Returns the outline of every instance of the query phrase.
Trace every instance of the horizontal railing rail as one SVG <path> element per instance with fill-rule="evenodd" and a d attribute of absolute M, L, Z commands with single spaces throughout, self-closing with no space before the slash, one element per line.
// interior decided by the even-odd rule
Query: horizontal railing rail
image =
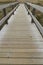
<path fill-rule="evenodd" d="M 0 6 L 0 10 L 3 10 L 4 14 L 4 16 L 0 21 L 0 31 L 4 25 L 9 23 L 7 21 L 11 15 L 15 13 L 14 12 L 17 8 L 19 5 L 19 3 L 17 2 L 14 3 L 11 3 L 2 5 Z M 12 6 L 12 10 L 7 14 L 6 13 L 6 7 L 10 7 L 8 6 Z M 13 7 L 13 5 L 14 5 L 14 6 Z M 16 5 L 16 6 L 15 7 L 15 5 Z"/>
<path fill-rule="evenodd" d="M 27 3 L 25 3 L 25 6 L 27 10 L 31 16 L 33 20 L 36 25 L 42 36 L 43 38 L 43 28 L 39 22 L 29 9 L 27 5 Z M 41 12 L 43 11 L 41 10 L 40 10 Z M 38 10 L 41 8 L 37 9 Z M 36 6 L 35 8 L 37 8 Z M 37 4 L 37 6 L 38 6 L 38 5 Z"/>
<path fill-rule="evenodd" d="M 15 2 L 15 3 L 4 4 L 0 5 L 0 10 L 4 9 L 5 8 L 9 7 L 18 3 L 19 2 Z"/>
<path fill-rule="evenodd" d="M 39 11 L 43 13 L 43 6 L 38 5 L 26 2 L 28 3 L 25 4 L 29 5 Z"/>

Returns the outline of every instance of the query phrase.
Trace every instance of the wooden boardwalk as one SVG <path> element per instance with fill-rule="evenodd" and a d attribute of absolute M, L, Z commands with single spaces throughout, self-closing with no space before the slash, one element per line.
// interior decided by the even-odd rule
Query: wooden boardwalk
<path fill-rule="evenodd" d="M 43 40 L 39 32 L 34 23 L 31 23 L 31 19 L 30 14 L 29 16 L 26 10 L 24 5 L 22 4 L 20 4 L 20 5 L 14 14 L 15 15 L 12 15 L 8 22 L 9 24 L 4 26 L 2 30 L 0 32 L 0 64 L 43 64 Z"/>

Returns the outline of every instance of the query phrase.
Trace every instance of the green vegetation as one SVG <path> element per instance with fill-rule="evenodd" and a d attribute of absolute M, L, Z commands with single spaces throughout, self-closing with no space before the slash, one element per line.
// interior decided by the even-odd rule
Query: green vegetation
<path fill-rule="evenodd" d="M 8 7 L 7 9 L 6 7 L 6 14 L 8 14 L 12 9 L 12 7 Z M 4 16 L 4 12 L 2 11 L 4 10 L 0 11 L 0 21 Z"/>
<path fill-rule="evenodd" d="M 8 7 L 6 9 L 6 15 L 12 10 L 12 6 Z M 0 12 L 0 20 L 4 17 L 4 13 L 2 9 Z M 0 28 L 1 28 L 5 25 L 5 21 L 2 26 Z M 4 4 L 6 3 L 2 3 L 0 4 Z"/>
<path fill-rule="evenodd" d="M 7 7 L 6 10 L 6 14 L 8 14 L 12 9 L 11 5 L 10 7 Z M 0 12 L 0 20 L 4 17 L 4 13 L 2 9 Z M 1 2 L 0 1 L 0 5 L 8 3 L 12 3 L 10 2 L 3 2 L 5 3 Z"/>
<path fill-rule="evenodd" d="M 37 10 L 35 15 L 38 20 L 43 27 L 43 13 L 41 13 L 38 11 Z M 6 7 L 6 14 L 8 14 L 12 9 L 12 7 L 8 7 L 7 9 Z M 0 11 L 0 21 L 2 19 L 4 15 L 3 16 L 3 11 L 4 10 Z M 9 2 L 0 2 L 0 4 L 12 3 L 10 2 L 12 1 L 7 1 Z M 39 3 L 36 4 L 39 5 L 43 6 L 43 2 L 39 2 Z M 31 9 L 32 11 L 32 8 Z"/>
<path fill-rule="evenodd" d="M 0 19 L 4 18 L 3 17 L 3 11 L 0 11 Z"/>
<path fill-rule="evenodd" d="M 37 18 L 42 26 L 43 26 L 43 13 L 40 13 L 39 11 L 39 16 L 37 13 Z M 39 4 L 37 5 L 43 6 L 43 1 L 36 4 Z"/>
<path fill-rule="evenodd" d="M 8 14 L 12 9 L 12 7 L 8 7 L 7 9 L 6 7 L 6 14 Z"/>
<path fill-rule="evenodd" d="M 35 10 L 35 16 L 41 25 L 43 26 L 43 13 L 42 13 L 37 10 Z M 39 3 L 36 4 L 42 6 L 43 6 L 43 4 Z M 31 7 L 30 9 L 32 13 L 33 8 Z"/>
<path fill-rule="evenodd" d="M 38 15 L 37 13 L 37 18 L 40 24 L 43 26 L 43 14 Z"/>

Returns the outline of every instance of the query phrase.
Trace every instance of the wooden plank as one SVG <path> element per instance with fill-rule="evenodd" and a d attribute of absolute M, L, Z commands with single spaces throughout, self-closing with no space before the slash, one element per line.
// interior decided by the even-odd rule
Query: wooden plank
<path fill-rule="evenodd" d="M 36 53 L 30 52 L 13 52 L 15 53 L 8 52 L 4 52 L 6 53 L 3 52 L 1 53 L 0 54 L 0 58 L 9 58 L 7 57 L 12 58 L 26 58 L 29 59 L 29 58 L 33 59 L 31 58 L 36 59 L 43 59 L 43 51 L 42 53 L 38 52 L 37 53 L 35 52 Z"/>
<path fill-rule="evenodd" d="M 11 53 L 16 52 L 35 52 L 33 53 L 38 52 L 43 52 L 43 49 L 13 49 L 5 48 L 7 49 L 3 48 L 5 49 L 1 48 L 0 50 L 0 54 L 2 52 L 13 52 Z"/>
<path fill-rule="evenodd" d="M 9 21 L 10 22 L 8 26 L 6 26 L 1 30 L 0 35 L 0 64 L 19 64 L 17 65 L 21 64 L 19 65 L 23 64 L 27 64 L 25 65 L 30 64 L 40 64 L 38 63 L 43 64 L 43 39 L 40 34 L 35 25 L 33 24 L 31 24 L 30 17 L 28 17 L 27 13 L 25 12 L 27 12 L 23 4 L 20 4 L 19 8 L 16 10 L 15 15 L 12 16 Z"/>
<path fill-rule="evenodd" d="M 0 45 L 0 49 L 8 49 L 6 48 L 11 49 L 31 49 L 29 48 L 34 49 L 43 49 L 43 44 L 34 44 L 30 43 L 32 44 L 8 44 Z"/>
<path fill-rule="evenodd" d="M 16 59 L 12 58 L 14 59 L 6 58 L 0 58 L 0 64 L 43 64 L 43 59 Z"/>

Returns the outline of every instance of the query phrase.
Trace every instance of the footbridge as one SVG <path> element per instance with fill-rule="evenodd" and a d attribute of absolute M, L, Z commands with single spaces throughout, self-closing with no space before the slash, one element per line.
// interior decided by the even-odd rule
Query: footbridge
<path fill-rule="evenodd" d="M 16 3 L 11 3 L 0 5 L 0 11 L 3 11 L 4 16 L 0 19 L 0 64 L 8 65 L 6 64 L 10 65 L 8 64 L 14 65 L 12 64 L 17 65 L 32 65 L 37 64 L 35 65 L 39 64 L 43 64 L 43 27 L 39 22 L 35 16 L 36 13 L 34 12 L 37 10 L 41 12 L 43 15 L 43 7 L 35 4 L 29 3 L 28 2 L 24 3 L 14 2 Z M 6 8 L 7 8 L 10 7 L 11 9 L 9 13 L 6 13 Z M 32 11 L 31 9 L 32 7 Z"/>

